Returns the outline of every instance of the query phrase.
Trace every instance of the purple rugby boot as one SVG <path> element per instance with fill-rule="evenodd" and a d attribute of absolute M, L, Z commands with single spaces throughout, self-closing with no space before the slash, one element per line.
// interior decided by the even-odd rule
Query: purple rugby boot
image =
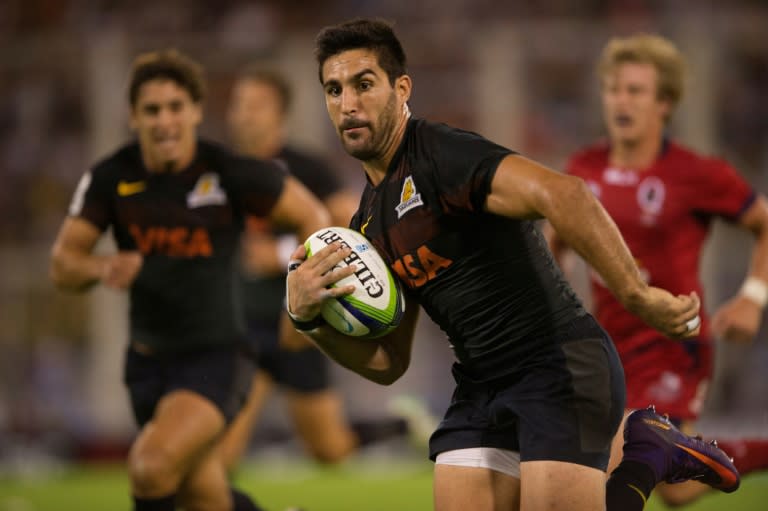
<path fill-rule="evenodd" d="M 688 480 L 695 480 L 727 493 L 735 491 L 740 485 L 740 476 L 731 459 L 718 447 L 716 442 L 707 443 L 699 437 L 691 437 L 684 434 L 664 416 L 659 416 L 651 405 L 648 409 L 633 411 L 627 418 L 624 430 L 624 459 L 643 463 L 651 467 L 657 477 L 658 482 L 676 483 Z"/>

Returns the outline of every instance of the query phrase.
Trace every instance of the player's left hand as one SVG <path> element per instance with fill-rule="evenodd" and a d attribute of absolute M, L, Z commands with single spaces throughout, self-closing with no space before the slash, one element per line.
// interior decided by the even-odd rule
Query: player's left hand
<path fill-rule="evenodd" d="M 335 283 L 354 273 L 357 267 L 353 264 L 339 268 L 338 263 L 351 254 L 351 248 L 335 241 L 307 259 L 305 245 L 300 245 L 291 255 L 291 263 L 296 265 L 295 269 L 290 269 L 286 278 L 287 290 L 288 309 L 295 319 L 302 321 L 309 321 L 318 315 L 323 304 L 327 300 L 354 293 L 354 285 L 337 286 L 331 287 Z"/>
<path fill-rule="evenodd" d="M 699 316 L 700 306 L 700 300 L 697 294 L 693 292 L 687 295 L 674 295 L 663 289 L 648 285 L 641 300 L 633 305 L 630 310 L 641 318 L 648 324 L 668 337 L 675 339 L 683 339 L 695 337 L 699 334 L 701 325 Z"/>
<path fill-rule="evenodd" d="M 737 295 L 721 306 L 713 316 L 711 325 L 713 336 L 732 342 L 747 344 L 753 341 L 760 326 L 763 311 L 759 305 L 745 296 Z"/>

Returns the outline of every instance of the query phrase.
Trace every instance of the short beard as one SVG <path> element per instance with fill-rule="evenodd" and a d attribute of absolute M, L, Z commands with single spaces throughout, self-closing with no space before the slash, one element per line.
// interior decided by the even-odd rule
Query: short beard
<path fill-rule="evenodd" d="M 378 151 L 372 147 L 365 147 L 357 149 L 350 149 L 346 147 L 345 148 L 348 154 L 357 159 L 361 161 L 367 161 L 375 159 L 378 155 Z"/>
<path fill-rule="evenodd" d="M 343 144 L 347 153 L 360 161 L 366 162 L 382 157 L 386 149 L 386 144 L 392 136 L 396 122 L 396 100 L 394 90 L 379 118 L 378 129 L 374 132 L 372 129 L 372 137 L 368 145 L 356 149 L 347 147 L 347 145 Z M 385 138 L 377 140 L 377 134 Z"/>

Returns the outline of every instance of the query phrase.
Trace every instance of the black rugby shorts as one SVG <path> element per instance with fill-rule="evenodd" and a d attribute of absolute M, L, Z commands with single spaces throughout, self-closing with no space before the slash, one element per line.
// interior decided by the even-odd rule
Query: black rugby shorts
<path fill-rule="evenodd" d="M 249 391 L 253 373 L 253 364 L 235 347 L 208 349 L 171 355 L 151 356 L 140 353 L 129 346 L 126 357 L 124 372 L 124 381 L 128 388 L 134 416 L 139 426 L 146 424 L 152 417 L 156 407 L 162 397 L 173 391 L 182 389 L 191 391 L 201 395 L 210 400 L 221 412 L 229 424 L 245 403 Z"/>
<path fill-rule="evenodd" d="M 526 370 L 491 381 L 481 382 L 468 378 L 458 363 L 454 365 L 453 374 L 457 384 L 449 408 L 430 441 L 430 456 L 433 461 L 440 452 L 477 447 L 493 447 L 520 452 L 521 461 L 548 460 L 568 462 L 605 470 L 609 459 L 611 442 L 622 419 L 625 401 L 624 375 L 617 353 L 609 337 L 591 317 L 576 320 L 568 333 L 569 338 L 553 345 L 548 355 L 529 361 Z"/>
<path fill-rule="evenodd" d="M 250 323 L 248 330 L 248 354 L 254 361 L 258 370 L 267 373 L 276 383 L 285 388 L 298 393 L 307 394 L 328 390 L 331 386 L 329 361 L 326 355 L 316 347 L 310 346 L 300 350 L 289 350 L 280 346 L 277 325 L 269 325 L 258 323 Z"/>

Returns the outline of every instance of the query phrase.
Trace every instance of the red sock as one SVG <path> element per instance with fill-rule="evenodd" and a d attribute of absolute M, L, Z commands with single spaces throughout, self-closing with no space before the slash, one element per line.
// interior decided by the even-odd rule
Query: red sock
<path fill-rule="evenodd" d="M 754 471 L 764 469 L 768 469 L 768 439 L 728 439 L 726 440 L 718 440 L 718 446 L 729 456 L 733 457 L 734 464 L 742 476 Z"/>

